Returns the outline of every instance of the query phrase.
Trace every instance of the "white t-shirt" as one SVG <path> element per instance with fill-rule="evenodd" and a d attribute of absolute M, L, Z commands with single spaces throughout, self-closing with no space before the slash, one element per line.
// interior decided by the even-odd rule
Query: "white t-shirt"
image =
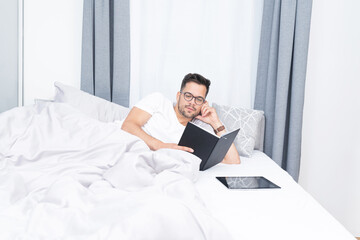
<path fill-rule="evenodd" d="M 147 96 L 138 102 L 135 106 L 136 107 L 145 111 L 152 115 L 152 117 L 148 121 L 142 128 L 146 133 L 155 138 L 163 142 L 168 143 L 178 143 L 180 139 L 185 128 L 178 120 L 175 112 L 173 103 L 159 92 L 155 92 Z M 201 121 L 197 119 L 193 119 L 192 122 L 197 125 L 205 129 L 210 132 L 213 132 L 212 127 L 208 124 Z"/>

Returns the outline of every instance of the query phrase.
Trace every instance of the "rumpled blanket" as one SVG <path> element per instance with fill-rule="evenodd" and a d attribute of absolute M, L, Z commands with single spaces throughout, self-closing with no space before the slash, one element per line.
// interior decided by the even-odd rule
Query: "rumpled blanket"
<path fill-rule="evenodd" d="M 117 123 L 106 123 L 90 118 L 65 103 L 39 103 L 31 106 L 16 108 L 0 114 L 0 239 L 166 239 L 231 239 L 225 227 L 210 214 L 194 187 L 194 183 L 197 179 L 200 159 L 189 153 L 177 150 L 165 149 L 152 152 L 141 139 L 121 130 Z"/>

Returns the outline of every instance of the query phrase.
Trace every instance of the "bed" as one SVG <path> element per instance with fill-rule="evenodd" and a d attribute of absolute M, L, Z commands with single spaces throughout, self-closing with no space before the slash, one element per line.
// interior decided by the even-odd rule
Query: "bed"
<path fill-rule="evenodd" d="M 56 84 L 57 92 L 54 101 L 37 101 L 35 105 L 16 108 L 0 114 L 0 239 L 265 239 L 354 239 L 351 235 L 286 173 L 261 151 L 257 150 L 247 157 L 242 157 L 242 164 L 238 165 L 219 164 L 203 172 L 198 171 L 200 160 L 192 154 L 176 150 L 164 149 L 156 151 L 150 151 L 144 142 L 120 129 L 121 121 L 128 113 L 128 109 L 83 93 L 76 89 L 60 84 Z M 264 176 L 279 185 L 282 189 L 266 190 L 227 190 L 214 176 L 250 176 L 252 175 Z M 263 136 L 254 136 L 253 148 L 262 148 L 255 138 L 259 139 Z M 263 129 L 262 122 L 258 121 L 259 129 Z"/>
<path fill-rule="evenodd" d="M 332 216 L 283 170 L 273 161 L 263 153 L 259 151 L 255 151 L 251 158 L 242 157 L 242 161 L 241 165 L 233 166 L 222 164 L 215 166 L 207 171 L 201 172 L 199 180 L 196 185 L 200 195 L 215 218 L 219 219 L 228 229 L 234 239 L 278 239 L 334 239 L 354 239 L 354 237 Z M 215 179 L 215 176 L 263 176 L 282 187 L 280 189 L 236 190 L 230 190 L 224 187 L 220 182 Z"/>

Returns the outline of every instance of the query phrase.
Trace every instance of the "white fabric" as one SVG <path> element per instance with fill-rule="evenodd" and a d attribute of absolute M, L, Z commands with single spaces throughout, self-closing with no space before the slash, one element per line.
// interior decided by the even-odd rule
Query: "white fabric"
<path fill-rule="evenodd" d="M 308 194 L 268 157 L 259 151 L 255 151 L 251 159 L 243 157 L 240 165 L 219 164 L 203 172 L 196 171 L 200 160 L 190 153 L 174 150 L 149 151 L 145 143 L 136 137 L 121 130 L 117 124 L 100 122 L 90 118 L 68 105 L 61 103 L 42 103 L 35 106 L 16 108 L 0 114 L 0 239 L 154 239 L 236 239 L 261 240 L 265 239 L 282 240 L 324 239 L 329 240 L 353 240 L 353 236 Z M 283 188 L 281 189 L 267 190 L 227 190 L 214 176 L 264 176 Z"/>
<path fill-rule="evenodd" d="M 231 106 L 235 103 L 239 106 L 251 108 L 253 103 L 256 82 L 257 64 L 261 25 L 263 0 L 242 1 L 204 0 L 160 0 L 154 1 L 139 0 L 130 2 L 131 46 L 131 70 L 130 107 L 147 95 L 155 91 L 163 92 L 167 98 L 172 99 L 180 87 L 181 81 L 187 73 L 200 73 L 212 81 L 208 98 L 212 101 Z"/>
<path fill-rule="evenodd" d="M 83 113 L 91 117 L 100 121 L 107 122 L 121 121 L 126 117 L 130 110 L 126 107 L 122 106 L 85 92 L 71 86 L 66 85 L 59 82 L 55 82 L 54 84 L 56 91 L 54 99 L 55 102 L 59 102 L 66 103 L 76 108 Z"/>
<path fill-rule="evenodd" d="M 263 240 L 263 239 L 284 240 L 324 239 L 329 240 L 354 240 L 353 236 L 313 198 L 293 180 L 291 176 L 283 170 L 271 159 L 263 153 L 255 150 L 251 158 L 241 157 L 241 165 L 227 165 L 221 163 L 205 171 L 200 173 L 199 181 L 195 185 L 206 205 L 215 217 L 225 224 L 234 239 Z M 217 176 L 263 176 L 272 181 L 281 187 L 281 189 L 238 190 L 229 190 L 215 178 Z"/>
<path fill-rule="evenodd" d="M 158 92 L 156 92 L 146 96 L 134 106 L 152 115 L 148 121 L 142 128 L 146 133 L 159 140 L 166 143 L 178 143 L 180 139 L 185 128 L 185 126 L 179 123 L 175 112 L 173 103 L 162 94 Z M 195 118 L 192 122 L 208 131 L 212 131 L 211 126 Z"/>
<path fill-rule="evenodd" d="M 187 152 L 166 149 L 154 152 L 149 150 L 146 144 L 138 138 L 121 130 L 117 124 L 101 122 L 91 118 L 65 103 L 42 103 L 34 106 L 15 108 L 0 115 L 0 239 L 157 239 L 231 239 L 224 226 L 210 215 L 198 195 L 193 183 L 197 178 L 200 159 Z"/>

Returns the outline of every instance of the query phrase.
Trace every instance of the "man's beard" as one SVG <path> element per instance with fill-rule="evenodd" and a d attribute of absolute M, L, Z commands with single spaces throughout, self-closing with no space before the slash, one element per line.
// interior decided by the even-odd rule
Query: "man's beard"
<path fill-rule="evenodd" d="M 190 106 L 192 105 L 183 105 L 181 108 L 180 105 L 178 105 L 178 109 L 182 116 L 184 116 L 186 118 L 190 118 L 192 119 L 198 115 L 198 114 L 194 108 L 192 107 Z M 189 114 L 185 111 L 185 107 L 186 108 L 189 107 L 193 109 L 194 109 L 195 112 L 193 114 Z"/>

